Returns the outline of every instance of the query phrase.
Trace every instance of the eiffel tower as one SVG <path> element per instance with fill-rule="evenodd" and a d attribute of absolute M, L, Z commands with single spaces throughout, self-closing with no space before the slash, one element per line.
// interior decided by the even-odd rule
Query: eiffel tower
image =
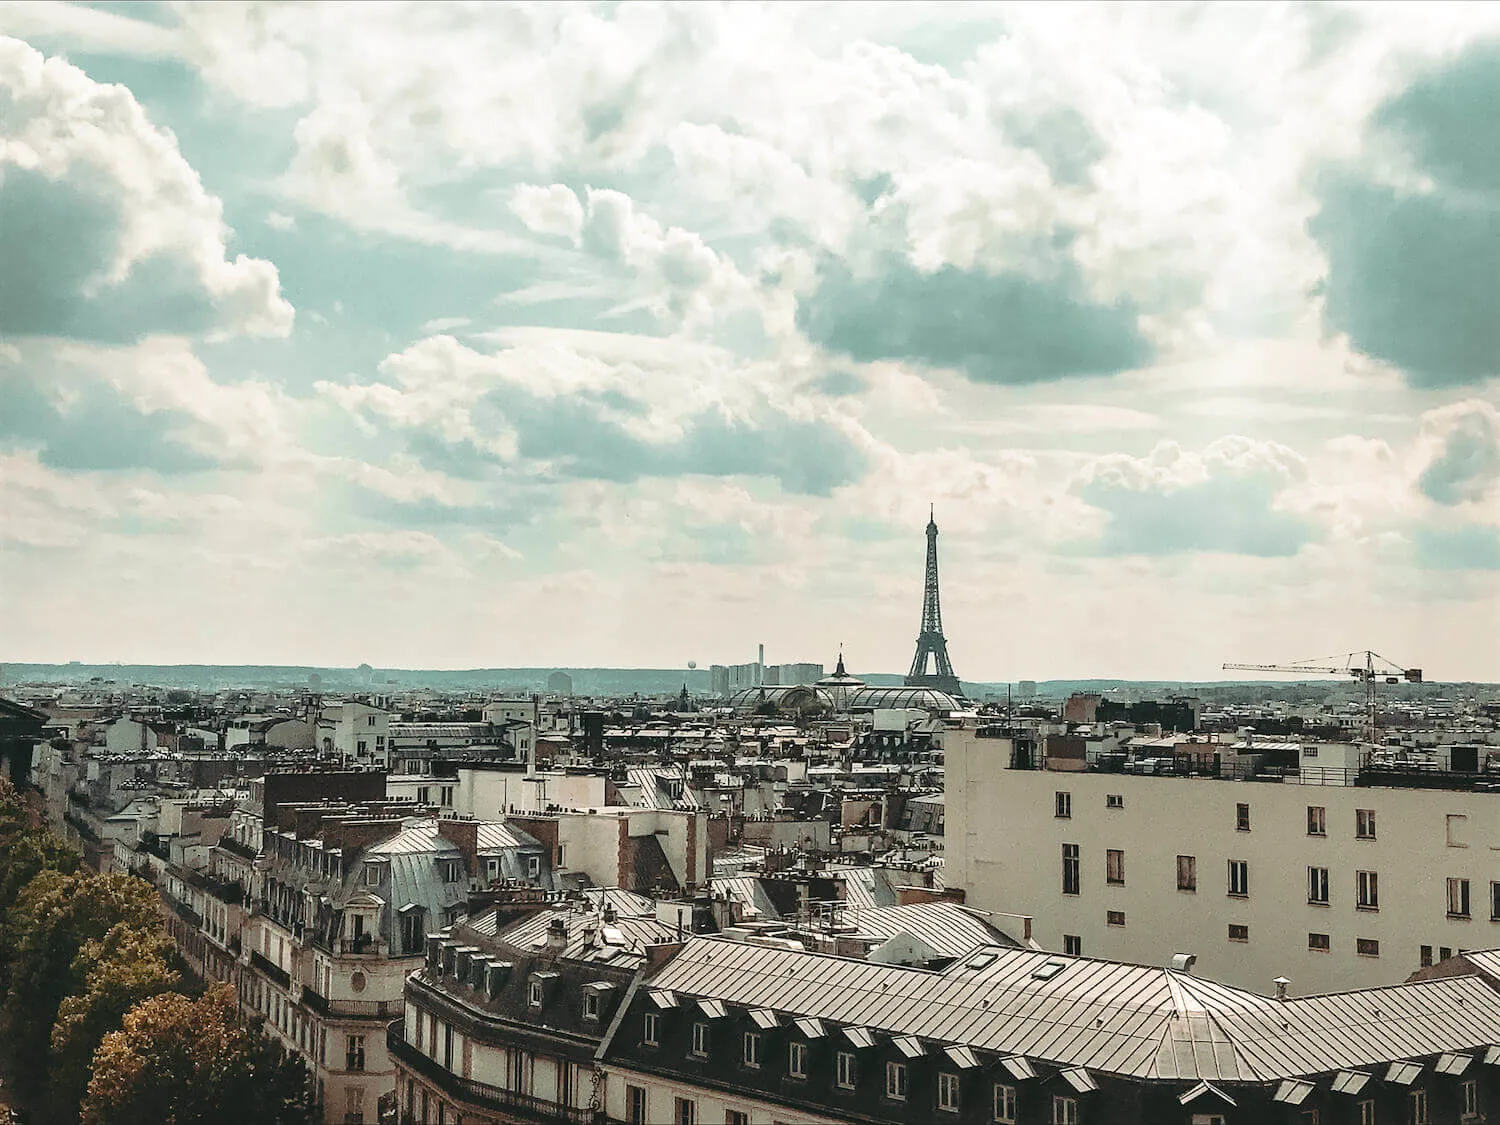
<path fill-rule="evenodd" d="M 926 530 L 927 544 L 924 595 L 921 627 L 911 668 L 904 681 L 907 686 L 927 687 L 946 692 L 957 698 L 962 697 L 962 687 L 951 666 L 941 622 L 937 552 L 938 528 L 932 510 Z M 936 663 L 935 673 L 928 673 L 929 657 Z"/>

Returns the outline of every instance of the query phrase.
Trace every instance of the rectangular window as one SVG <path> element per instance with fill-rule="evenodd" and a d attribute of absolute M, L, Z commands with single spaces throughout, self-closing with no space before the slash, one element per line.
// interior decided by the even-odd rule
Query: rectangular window
<path fill-rule="evenodd" d="M 695 1022 L 692 1027 L 692 1052 L 695 1056 L 706 1057 L 709 1052 L 710 1031 L 709 1024 L 702 1022 Z"/>
<path fill-rule="evenodd" d="M 1108 849 L 1106 853 L 1106 882 L 1111 885 L 1124 885 L 1125 881 L 1124 866 L 1124 850 Z"/>
<path fill-rule="evenodd" d="M 1248 925 L 1242 924 L 1228 924 L 1228 940 L 1235 942 L 1248 942 L 1249 938 L 1249 929 Z"/>
<path fill-rule="evenodd" d="M 943 1111 L 954 1112 L 959 1111 L 959 1075 L 949 1072 L 941 1072 L 938 1077 L 938 1108 Z"/>
<path fill-rule="evenodd" d="M 1126 925 L 1126 917 L 1123 911 L 1112 911 L 1107 911 L 1107 925 L 1122 927 Z"/>
<path fill-rule="evenodd" d="M 1368 839 L 1372 840 L 1376 838 L 1375 810 L 1365 809 L 1356 809 L 1356 837 L 1360 839 Z"/>
<path fill-rule="evenodd" d="M 1080 893 L 1080 846 L 1075 844 L 1062 844 L 1062 893 L 1076 895 Z"/>
<path fill-rule="evenodd" d="M 365 883 L 369 886 L 379 886 L 382 876 L 381 864 L 368 864 L 365 868 Z"/>
<path fill-rule="evenodd" d="M 908 1086 L 908 1072 L 905 1063 L 891 1061 L 886 1064 L 886 1096 L 893 1100 L 903 1101 L 907 1098 Z"/>
<path fill-rule="evenodd" d="M 1448 947 L 1440 947 L 1439 952 L 1439 961 L 1447 961 L 1452 955 L 1452 950 Z"/>
<path fill-rule="evenodd" d="M 1373 1099 L 1366 1099 L 1359 1102 L 1359 1125 L 1376 1125 L 1376 1105 Z"/>
<path fill-rule="evenodd" d="M 1356 883 L 1357 895 L 1356 904 L 1358 909 L 1369 911 L 1379 910 L 1378 873 L 1369 871 L 1357 871 L 1356 876 Z"/>
<path fill-rule="evenodd" d="M 1109 809 L 1123 809 L 1124 805 L 1123 794 L 1107 794 L 1106 799 L 1106 807 Z"/>
<path fill-rule="evenodd" d="M 752 1068 L 759 1068 L 761 1064 L 761 1037 L 759 1033 L 751 1032 L 745 1032 L 743 1039 L 742 1059 L 744 1066 Z"/>
<path fill-rule="evenodd" d="M 1326 808 L 1321 806 L 1307 806 L 1307 834 L 1311 836 L 1326 836 Z"/>
<path fill-rule="evenodd" d="M 541 1007 L 544 997 L 544 990 L 542 981 L 534 980 L 529 983 L 528 1000 L 530 1005 L 534 1007 Z"/>
<path fill-rule="evenodd" d="M 993 1092 L 993 1120 L 1002 1125 L 1015 1125 L 1017 1114 L 1017 1092 L 1015 1087 L 1001 1084 L 995 1084 Z"/>
<path fill-rule="evenodd" d="M 362 1087 L 348 1087 L 345 1092 L 346 1106 L 344 1117 L 345 1125 L 363 1125 L 363 1098 L 364 1092 Z"/>
<path fill-rule="evenodd" d="M 365 1037 L 361 1035 L 348 1035 L 346 1049 L 346 1071 L 363 1071 L 365 1067 Z"/>
<path fill-rule="evenodd" d="M 803 1079 L 807 1077 L 807 1044 L 800 1042 L 791 1042 L 788 1047 L 788 1073 L 791 1078 Z"/>
<path fill-rule="evenodd" d="M 1331 948 L 1330 936 L 1328 934 L 1316 933 L 1308 933 L 1308 946 L 1309 950 L 1321 952 L 1329 952 Z"/>
<path fill-rule="evenodd" d="M 1456 918 L 1466 919 L 1470 917 L 1470 881 L 1465 878 L 1451 878 L 1447 878 L 1447 913 L 1450 918 Z"/>
<path fill-rule="evenodd" d="M 1247 803 L 1238 803 L 1236 806 L 1236 812 L 1235 817 L 1237 830 L 1246 832 L 1250 831 L 1250 805 Z"/>
<path fill-rule="evenodd" d="M 674 1099 L 674 1115 L 673 1119 L 674 1125 L 696 1125 L 697 1120 L 696 1103 L 689 1099 L 678 1097 Z"/>
<path fill-rule="evenodd" d="M 1468 846 L 1465 837 L 1467 816 L 1462 814 L 1448 814 L 1446 817 L 1447 847 L 1464 848 Z"/>
<path fill-rule="evenodd" d="M 1324 867 L 1308 867 L 1308 903 L 1316 905 L 1328 905 L 1330 901 L 1329 894 L 1329 870 Z"/>
<path fill-rule="evenodd" d="M 726 1125 L 749 1125 L 749 1116 L 747 1112 L 735 1110 L 726 1110 Z"/>
<path fill-rule="evenodd" d="M 1177 855 L 1177 887 L 1178 891 L 1196 892 L 1197 887 L 1196 870 L 1196 857 L 1189 855 Z"/>
<path fill-rule="evenodd" d="M 535 855 L 526 857 L 527 869 L 527 877 L 534 879 L 540 876 L 541 870 L 540 857 Z"/>
<path fill-rule="evenodd" d="M 1410 1091 L 1408 1096 L 1409 1118 L 1409 1125 L 1430 1125 L 1427 1091 L 1419 1089 Z"/>
<path fill-rule="evenodd" d="M 855 1055 L 851 1052 L 841 1051 L 837 1053 L 836 1066 L 836 1079 L 839 1089 L 851 1090 L 855 1088 Z"/>
<path fill-rule="evenodd" d="M 1477 1116 L 1479 1112 L 1479 1105 L 1477 1080 L 1466 1080 L 1462 1085 L 1462 1094 L 1463 1112 L 1465 1116 Z"/>
<path fill-rule="evenodd" d="M 1065 935 L 1063 939 L 1064 947 L 1064 954 L 1072 956 L 1082 956 L 1082 943 L 1081 936 L 1077 935 Z"/>
<path fill-rule="evenodd" d="M 1059 791 L 1055 793 L 1055 817 L 1061 819 L 1071 818 L 1071 793 Z"/>
<path fill-rule="evenodd" d="M 1500 921 L 1500 881 L 1492 881 L 1490 884 L 1491 906 L 1490 911 L 1490 917 L 1492 921 Z"/>
<path fill-rule="evenodd" d="M 1248 862 L 1243 860 L 1228 860 L 1228 895 L 1236 897 L 1248 897 Z"/>
<path fill-rule="evenodd" d="M 644 1045 L 653 1047 L 659 1045 L 658 1033 L 659 1029 L 658 1013 L 648 1012 L 643 1015 L 643 1032 L 642 1041 Z"/>
<path fill-rule="evenodd" d="M 1356 950 L 1358 955 L 1370 957 L 1379 957 L 1379 943 L 1378 939 L 1359 938 L 1356 941 Z"/>
<path fill-rule="evenodd" d="M 583 1017 L 587 1020 L 597 1020 L 599 1016 L 599 994 L 594 991 L 584 992 L 583 1007 Z"/>
<path fill-rule="evenodd" d="M 1421 967 L 1430 967 L 1434 964 L 1433 953 L 1433 947 L 1429 945 L 1422 945 L 1420 948 L 1420 960 L 1419 962 Z"/>
<path fill-rule="evenodd" d="M 1052 1110 L 1051 1125 L 1078 1125 L 1078 1103 L 1076 1097 L 1054 1096 L 1052 1104 Z"/>
<path fill-rule="evenodd" d="M 647 1092 L 645 1088 L 632 1085 L 626 1085 L 626 1117 L 627 1125 L 646 1125 L 647 1119 Z"/>

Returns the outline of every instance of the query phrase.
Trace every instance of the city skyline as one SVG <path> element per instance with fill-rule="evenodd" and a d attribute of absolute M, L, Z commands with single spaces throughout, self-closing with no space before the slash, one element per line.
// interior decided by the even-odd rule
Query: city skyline
<path fill-rule="evenodd" d="M 0 567 L 1 661 L 419 667 L 709 667 L 766 644 L 769 658 L 903 671 L 922 622 L 923 530 L 932 505 L 942 532 L 943 627 L 956 669 L 972 683 L 1069 678 L 1222 681 L 1224 661 L 1280 663 L 1370 647 L 1439 681 L 1500 681 L 1500 299 L 1495 292 L 1500 8 L 1480 6 L 716 6 L 294 7 L 0 4 Z"/>

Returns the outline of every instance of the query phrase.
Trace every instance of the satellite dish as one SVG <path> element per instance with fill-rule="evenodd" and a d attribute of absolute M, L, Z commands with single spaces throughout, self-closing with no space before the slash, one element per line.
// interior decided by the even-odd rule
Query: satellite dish
<path fill-rule="evenodd" d="M 696 660 L 689 660 L 687 666 L 689 670 L 697 669 L 697 664 Z"/>

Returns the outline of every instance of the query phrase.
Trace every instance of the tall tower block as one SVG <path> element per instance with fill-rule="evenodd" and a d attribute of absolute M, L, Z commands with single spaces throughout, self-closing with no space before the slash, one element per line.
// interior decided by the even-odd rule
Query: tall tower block
<path fill-rule="evenodd" d="M 938 530 L 932 511 L 926 530 L 927 542 L 924 594 L 921 625 L 911 668 L 905 679 L 906 686 L 929 687 L 946 692 L 956 697 L 962 697 L 962 687 L 951 665 L 942 628 L 940 604 L 937 544 Z M 930 662 L 936 664 L 933 672 L 928 671 Z"/>

